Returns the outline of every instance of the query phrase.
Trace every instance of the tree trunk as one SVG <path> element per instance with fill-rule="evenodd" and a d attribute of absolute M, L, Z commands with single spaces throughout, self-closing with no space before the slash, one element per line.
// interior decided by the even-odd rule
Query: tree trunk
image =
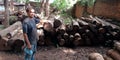
<path fill-rule="evenodd" d="M 45 16 L 48 17 L 49 17 L 49 9 L 50 5 L 49 7 L 50 3 L 49 5 L 49 0 L 47 0 L 45 4 Z"/>
<path fill-rule="evenodd" d="M 14 12 L 14 4 L 13 0 L 11 0 L 10 3 L 10 9 L 11 11 L 9 12 Z"/>
<path fill-rule="evenodd" d="M 41 0 L 43 1 L 40 1 L 40 14 L 43 12 L 44 8 L 44 6 L 45 0 Z"/>
<path fill-rule="evenodd" d="M 9 1 L 8 0 L 4 0 L 5 11 L 5 15 L 3 16 L 5 16 L 5 20 L 3 22 L 4 26 L 7 27 L 9 26 Z"/>

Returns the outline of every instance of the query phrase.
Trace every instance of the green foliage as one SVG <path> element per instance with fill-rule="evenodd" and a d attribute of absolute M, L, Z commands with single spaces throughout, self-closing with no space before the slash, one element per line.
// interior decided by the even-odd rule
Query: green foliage
<path fill-rule="evenodd" d="M 67 25 L 67 24 L 71 24 L 72 22 L 72 18 L 73 20 L 72 16 L 67 13 L 63 12 L 59 15 L 62 16 L 64 18 L 63 23 Z"/>
<path fill-rule="evenodd" d="M 4 25 L 0 25 L 0 30 L 4 29 L 6 27 Z"/>
<path fill-rule="evenodd" d="M 51 5 L 55 7 L 59 10 L 61 11 L 66 9 L 67 7 L 67 1 L 65 0 L 55 0 Z"/>
<path fill-rule="evenodd" d="M 85 6 L 87 3 L 87 7 L 88 5 L 89 7 L 94 5 L 94 4 L 96 0 L 80 0 L 80 5 Z"/>
<path fill-rule="evenodd" d="M 29 3 L 29 0 L 16 0 L 17 2 L 22 3 Z"/>
<path fill-rule="evenodd" d="M 15 16 L 9 16 L 9 21 L 10 25 L 11 25 L 17 21 L 17 17 Z"/>

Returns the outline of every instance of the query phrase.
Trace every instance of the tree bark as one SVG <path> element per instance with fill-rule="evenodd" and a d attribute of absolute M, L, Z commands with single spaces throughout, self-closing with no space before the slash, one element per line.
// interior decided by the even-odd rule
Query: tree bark
<path fill-rule="evenodd" d="M 5 11 L 5 15 L 3 16 L 5 16 L 5 20 L 3 22 L 4 26 L 7 27 L 9 26 L 9 1 L 8 0 L 4 0 Z"/>
<path fill-rule="evenodd" d="M 10 3 L 10 9 L 11 11 L 9 12 L 14 12 L 14 4 L 13 0 L 11 0 Z"/>
<path fill-rule="evenodd" d="M 49 0 L 46 0 L 45 7 L 45 16 L 48 17 L 49 17 L 49 11 L 50 5 L 49 7 L 50 3 L 49 5 Z"/>

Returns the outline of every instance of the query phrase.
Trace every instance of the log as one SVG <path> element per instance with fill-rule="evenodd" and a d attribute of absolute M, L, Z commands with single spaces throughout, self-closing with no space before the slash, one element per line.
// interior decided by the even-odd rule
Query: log
<path fill-rule="evenodd" d="M 63 38 L 65 41 L 65 45 L 68 46 L 69 46 L 70 40 L 69 42 L 69 37 L 68 33 L 64 33 Z"/>
<path fill-rule="evenodd" d="M 120 29 L 120 27 L 116 25 L 110 23 L 97 17 L 94 18 L 99 21 L 103 24 L 105 25 L 103 26 L 108 26 L 108 25 L 112 27 L 113 29 L 116 28 Z"/>
<path fill-rule="evenodd" d="M 78 21 L 73 20 L 73 26 L 72 24 L 73 28 L 72 30 L 73 34 L 80 32 L 79 31 L 80 27 Z"/>
<path fill-rule="evenodd" d="M 53 31 L 53 27 L 51 23 L 47 22 L 46 21 L 43 25 L 43 29 L 49 32 Z"/>
<path fill-rule="evenodd" d="M 8 45 L 7 44 L 8 39 L 5 37 L 1 37 L 0 42 L 0 51 L 11 50 L 12 48 Z"/>
<path fill-rule="evenodd" d="M 119 52 L 118 52 L 115 50 L 112 49 L 108 51 L 107 54 L 109 56 L 115 60 L 120 60 L 120 56 Z"/>
<path fill-rule="evenodd" d="M 64 38 L 66 41 L 69 37 L 68 33 L 64 33 L 63 39 Z"/>
<path fill-rule="evenodd" d="M 71 42 L 75 41 L 74 40 L 74 36 L 73 35 L 69 35 L 71 36 L 69 37 Z"/>
<path fill-rule="evenodd" d="M 43 29 L 39 29 L 38 31 L 37 29 L 37 32 L 39 36 L 39 40 L 37 41 L 38 45 L 44 45 L 45 41 L 44 39 L 45 35 L 44 37 L 44 33 Z"/>
<path fill-rule="evenodd" d="M 56 29 L 56 32 L 59 34 L 63 35 L 66 31 L 66 27 L 63 23 L 61 26 Z"/>
<path fill-rule="evenodd" d="M 39 40 L 37 41 L 37 45 L 40 46 L 45 44 L 45 41 L 44 36 L 39 36 Z"/>
<path fill-rule="evenodd" d="M 14 30 L 6 34 L 6 36 L 9 40 L 10 39 L 16 35 L 21 28 L 22 27 L 19 27 Z"/>
<path fill-rule="evenodd" d="M 84 43 L 82 39 L 80 34 L 79 33 L 75 33 L 74 38 L 73 44 L 76 46 L 81 45 L 85 44 Z"/>
<path fill-rule="evenodd" d="M 117 42 L 117 40 L 114 44 L 114 48 L 118 51 L 120 52 L 120 42 Z"/>
<path fill-rule="evenodd" d="M 16 39 L 13 44 L 12 48 L 15 49 L 12 51 L 18 52 L 22 51 L 22 46 L 24 45 L 24 41 L 19 39 Z"/>
<path fill-rule="evenodd" d="M 60 46 L 64 46 L 65 42 L 65 40 L 64 39 L 60 39 L 59 42 L 59 44 Z"/>
<path fill-rule="evenodd" d="M 22 51 L 22 46 L 24 45 L 24 41 L 19 39 L 11 39 L 13 40 L 8 40 L 7 42 L 7 46 L 9 46 L 13 49 L 10 49 L 16 52 L 18 52 Z"/>
<path fill-rule="evenodd" d="M 93 23 L 95 20 L 96 23 L 101 24 L 102 24 L 102 22 L 98 20 L 91 15 L 89 17 L 92 21 L 93 19 Z"/>
<path fill-rule="evenodd" d="M 63 36 L 59 34 L 57 37 L 58 41 L 60 46 L 64 46 L 65 42 L 65 40 L 61 37 Z"/>
<path fill-rule="evenodd" d="M 104 57 L 104 60 L 114 60 L 112 58 L 106 55 L 102 56 Z"/>
<path fill-rule="evenodd" d="M 88 25 L 88 23 L 82 20 L 78 19 L 77 20 L 80 26 L 84 26 Z"/>
<path fill-rule="evenodd" d="M 50 41 L 52 41 L 51 38 L 52 37 L 45 37 L 45 45 L 50 46 L 50 45 L 54 45 L 53 42 Z"/>
<path fill-rule="evenodd" d="M 103 56 L 99 53 L 90 53 L 89 56 L 89 60 L 104 60 Z"/>
<path fill-rule="evenodd" d="M 6 36 L 6 34 L 13 31 L 19 27 L 21 27 L 21 22 L 17 21 L 19 22 L 17 22 L 5 29 L 1 31 L 0 32 L 1 37 L 2 36 Z"/>
<path fill-rule="evenodd" d="M 54 27 L 55 29 L 62 25 L 62 22 L 60 20 L 56 19 L 54 19 L 54 23 L 53 21 Z"/>

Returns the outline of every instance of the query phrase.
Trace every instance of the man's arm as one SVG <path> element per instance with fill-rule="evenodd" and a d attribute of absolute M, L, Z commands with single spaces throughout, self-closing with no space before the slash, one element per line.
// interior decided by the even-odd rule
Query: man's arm
<path fill-rule="evenodd" d="M 27 47 L 30 48 L 31 48 L 31 45 L 29 40 L 28 37 L 27 32 L 28 34 L 28 28 L 27 23 L 24 22 L 22 25 L 23 31 L 23 36 Z"/>
<path fill-rule="evenodd" d="M 31 49 L 31 45 L 28 39 L 28 37 L 26 33 L 23 33 L 23 35 L 27 48 Z"/>

